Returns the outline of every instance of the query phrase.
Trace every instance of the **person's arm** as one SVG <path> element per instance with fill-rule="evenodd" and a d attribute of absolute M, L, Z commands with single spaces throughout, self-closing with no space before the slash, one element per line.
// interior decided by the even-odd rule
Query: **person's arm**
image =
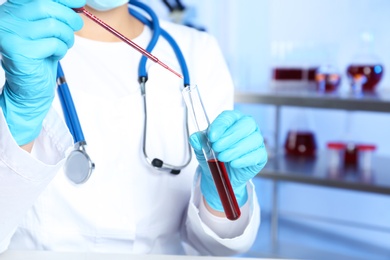
<path fill-rule="evenodd" d="M 0 45 L 1 63 L 5 73 L 5 82 L 0 94 L 0 226 L 0 252 L 6 250 L 12 236 L 21 219 L 61 166 L 65 157 L 65 152 L 72 143 L 69 133 L 57 115 L 51 115 L 47 128 L 42 128 L 44 121 L 48 116 L 56 88 L 56 72 L 58 62 L 73 44 L 74 38 L 74 31 L 82 27 L 82 18 L 69 7 L 82 7 L 86 0 L 32 1 L 13 0 L 3 3 L 0 7 Z"/>
<path fill-rule="evenodd" d="M 16 0 L 6 2 L 0 6 L 0 40 L 1 63 L 4 70 L 6 79 L 0 94 L 0 106 L 13 137 L 18 145 L 23 146 L 23 149 L 31 150 L 31 143 L 40 133 L 43 120 L 50 108 L 55 95 L 57 67 L 59 61 L 73 44 L 74 40 L 74 31 L 80 30 L 84 22 L 79 15 L 69 7 L 84 6 L 85 0 L 55 1 L 31 1 L 27 2 Z"/>
<path fill-rule="evenodd" d="M 215 215 L 209 214 L 203 214 L 202 211 L 208 209 L 200 203 L 204 196 L 201 191 L 201 174 L 200 167 L 198 167 L 198 173 L 195 179 L 190 203 L 188 209 L 188 213 L 182 231 L 183 238 L 188 245 L 190 254 L 216 255 L 232 255 L 244 252 L 250 248 L 255 240 L 260 223 L 260 213 L 259 206 L 254 188 L 252 182 L 243 181 L 241 188 L 246 187 L 246 191 L 247 201 L 244 197 L 242 207 L 242 218 L 238 221 L 230 221 L 225 218 L 221 222 L 210 221 L 209 217 Z M 234 106 L 234 89 L 232 80 L 220 49 L 215 39 L 206 34 L 198 34 L 198 38 L 192 40 L 190 45 L 191 47 L 186 54 L 186 60 L 188 64 L 192 84 L 197 84 L 201 93 L 203 102 L 210 120 L 213 121 L 223 111 L 228 110 L 232 110 Z M 226 227 L 226 221 L 234 232 L 226 236 L 218 231 Z M 176 39 L 184 38 L 190 42 L 190 36 L 176 35 Z"/>
<path fill-rule="evenodd" d="M 203 197 L 201 201 L 202 209 L 204 210 L 200 210 L 200 214 L 201 213 L 207 214 L 207 212 L 212 213 L 210 214 L 218 218 L 226 218 L 226 215 L 224 211 L 219 211 L 212 208 L 207 202 L 204 197 Z"/>
<path fill-rule="evenodd" d="M 231 221 L 223 217 L 218 217 L 210 213 L 205 207 L 203 203 L 203 196 L 200 190 L 200 171 L 197 171 L 193 188 L 193 192 L 191 196 L 191 202 L 189 206 L 188 211 L 185 228 L 182 233 L 186 240 L 187 247 L 186 248 L 188 254 L 213 255 L 221 256 L 222 255 L 234 255 L 246 252 L 253 244 L 257 235 L 260 223 L 260 209 L 253 184 L 249 183 L 247 187 L 248 195 L 248 200 L 241 208 L 241 217 L 237 220 Z"/>
<path fill-rule="evenodd" d="M 29 152 L 29 154 L 32 150 L 34 142 L 33 141 L 27 144 L 23 145 L 20 146 L 20 147 L 27 152 Z"/>
<path fill-rule="evenodd" d="M 233 221 L 228 220 L 224 212 L 218 211 L 212 208 L 207 202 L 203 196 L 203 199 L 200 201 L 199 212 L 200 217 L 203 223 L 209 227 L 211 227 L 217 236 L 221 238 L 232 238 L 240 236 L 242 232 L 247 226 L 249 222 L 250 211 L 249 206 L 254 203 L 250 200 L 240 207 L 241 214 L 239 218 Z"/>
<path fill-rule="evenodd" d="M 65 124 L 59 115 L 54 110 L 50 110 L 44 122 L 43 129 L 40 134 L 36 139 L 31 153 L 27 152 L 20 148 L 15 142 L 2 113 L 0 113 L 0 209 L 0 253 L 6 250 L 10 242 L 12 236 L 25 214 L 31 207 L 37 198 L 43 191 L 55 176 L 64 163 L 66 156 L 73 146 L 73 140 Z"/>

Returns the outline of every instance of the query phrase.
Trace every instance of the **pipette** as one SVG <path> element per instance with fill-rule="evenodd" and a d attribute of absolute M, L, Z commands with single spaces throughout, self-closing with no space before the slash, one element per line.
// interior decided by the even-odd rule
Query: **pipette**
<path fill-rule="evenodd" d="M 157 63 L 177 76 L 181 78 L 183 78 L 183 76 L 179 73 L 172 69 L 168 66 L 162 62 L 156 57 L 135 43 L 126 37 L 110 26 L 94 15 L 85 9 L 86 8 L 80 7 L 82 8 L 73 8 L 74 11 L 78 13 L 82 13 L 88 17 L 90 19 L 123 41 L 128 44 L 136 50 L 140 52 L 142 54 L 156 63 Z"/>

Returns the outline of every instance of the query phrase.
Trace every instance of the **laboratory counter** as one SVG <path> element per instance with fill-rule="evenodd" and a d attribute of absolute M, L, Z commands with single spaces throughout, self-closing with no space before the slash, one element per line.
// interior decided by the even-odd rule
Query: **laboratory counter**
<path fill-rule="evenodd" d="M 70 260 L 68 259 L 77 260 L 142 260 L 183 260 L 181 259 L 190 260 L 232 260 L 247 259 L 245 260 L 256 259 L 254 258 L 245 258 L 223 257 L 199 256 L 189 256 L 167 255 L 143 255 L 123 254 L 103 253 L 81 252 L 80 253 L 74 252 L 62 252 L 40 251 L 16 251 L 10 250 L 0 255 L 0 260 Z M 272 260 L 270 258 L 261 258 L 265 259 Z"/>

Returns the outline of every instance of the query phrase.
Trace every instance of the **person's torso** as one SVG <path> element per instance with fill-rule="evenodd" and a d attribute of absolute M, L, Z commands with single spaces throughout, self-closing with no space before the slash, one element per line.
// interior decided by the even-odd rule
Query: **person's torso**
<path fill-rule="evenodd" d="M 41 196 L 27 216 L 14 237 L 15 243 L 26 247 L 62 251 L 108 251 L 142 253 L 181 253 L 179 234 L 189 199 L 196 162 L 194 157 L 190 166 L 177 175 L 153 169 L 146 161 L 142 151 L 144 124 L 143 100 L 140 91 L 137 72 L 140 54 L 123 43 L 99 43 L 76 37 L 76 43 L 61 62 L 73 99 L 87 144 L 87 151 L 95 165 L 95 169 L 91 177 L 85 184 L 77 185 L 72 184 L 61 171 Z M 185 110 L 181 95 L 182 80 L 155 63 L 148 61 L 148 71 L 149 79 L 146 85 L 147 99 L 147 118 L 146 151 L 150 158 L 159 158 L 170 164 L 177 165 L 183 164 L 188 157 L 188 140 L 184 128 Z M 173 53 L 167 52 L 162 58 L 169 58 L 168 63 L 179 68 Z M 135 41 L 143 47 L 146 43 L 149 37 L 147 31 Z M 57 96 L 53 105 L 62 114 L 61 107 Z"/>

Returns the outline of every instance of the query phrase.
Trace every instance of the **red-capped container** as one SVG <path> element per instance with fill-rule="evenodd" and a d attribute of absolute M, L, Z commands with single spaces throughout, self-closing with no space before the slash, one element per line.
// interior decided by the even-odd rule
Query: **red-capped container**
<path fill-rule="evenodd" d="M 373 154 L 376 149 L 376 145 L 372 144 L 358 144 L 357 143 L 356 148 L 358 152 L 358 167 L 360 171 L 365 172 L 371 172 L 372 168 L 372 160 Z"/>
<path fill-rule="evenodd" d="M 344 164 L 344 156 L 346 148 L 347 147 L 345 143 L 341 142 L 329 142 L 328 141 L 327 146 L 328 167 L 331 173 L 339 173 Z"/>

